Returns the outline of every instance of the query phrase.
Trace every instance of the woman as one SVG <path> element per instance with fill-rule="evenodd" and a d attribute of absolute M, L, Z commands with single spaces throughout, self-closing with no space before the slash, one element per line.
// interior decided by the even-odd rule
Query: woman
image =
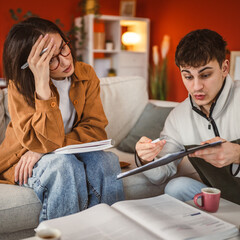
<path fill-rule="evenodd" d="M 50 21 L 38 18 L 30 18 L 12 27 L 4 44 L 3 59 L 4 71 L 8 86 L 8 101 L 11 120 L 6 132 L 6 137 L 0 148 L 0 182 L 23 185 L 33 188 L 42 203 L 42 208 L 39 219 L 41 221 L 75 213 L 102 202 L 111 204 L 124 198 L 122 182 L 115 179 L 120 170 L 118 159 L 114 154 L 101 151 L 81 154 L 70 154 L 66 155 L 50 154 L 56 149 L 64 146 L 107 139 L 105 129 L 107 122 L 100 98 L 99 80 L 94 71 L 89 65 L 75 61 L 74 55 L 65 36 L 57 26 Z M 30 67 L 26 67 L 26 61 Z"/>

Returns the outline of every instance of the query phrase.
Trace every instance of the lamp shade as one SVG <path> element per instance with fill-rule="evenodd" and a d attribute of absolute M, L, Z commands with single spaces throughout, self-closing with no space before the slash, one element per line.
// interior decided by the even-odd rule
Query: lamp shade
<path fill-rule="evenodd" d="M 122 36 L 122 43 L 127 46 L 136 44 L 140 42 L 141 38 L 140 34 L 133 32 L 125 32 Z"/>

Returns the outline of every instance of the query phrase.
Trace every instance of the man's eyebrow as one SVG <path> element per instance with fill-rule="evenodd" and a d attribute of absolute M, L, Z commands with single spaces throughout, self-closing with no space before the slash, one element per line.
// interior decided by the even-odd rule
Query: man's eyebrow
<path fill-rule="evenodd" d="M 182 72 L 186 72 L 191 74 L 192 73 L 188 70 L 184 69 L 180 71 Z"/>
<path fill-rule="evenodd" d="M 206 67 L 200 70 L 199 71 L 198 73 L 200 73 L 206 70 L 207 69 L 214 69 L 211 67 Z"/>
<path fill-rule="evenodd" d="M 214 69 L 211 67 L 206 67 L 202 69 L 197 72 L 200 73 L 206 70 L 207 69 Z M 184 69 L 180 71 L 182 72 L 186 72 L 190 74 L 192 73 L 188 70 Z"/>

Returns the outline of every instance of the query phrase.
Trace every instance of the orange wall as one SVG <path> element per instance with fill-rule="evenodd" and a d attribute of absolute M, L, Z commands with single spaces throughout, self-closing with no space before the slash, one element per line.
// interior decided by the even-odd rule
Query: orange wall
<path fill-rule="evenodd" d="M 140 10 L 139 8 L 137 13 L 144 17 L 149 17 L 151 20 L 151 45 L 160 44 L 161 41 L 164 34 L 170 35 L 171 39 L 171 47 L 169 55 L 169 63 L 168 67 L 169 85 L 168 99 L 180 101 L 184 100 L 187 95 L 187 92 L 182 83 L 178 69 L 174 63 L 174 53 L 179 40 L 190 31 L 200 28 L 208 28 L 219 32 L 225 39 L 228 43 L 229 50 L 240 50 L 240 1 L 238 0 L 181 0 L 150 0 L 146 1 L 142 0 L 143 5 Z"/>
<path fill-rule="evenodd" d="M 27 0 L 8 0 L 6 1 L 0 0 L 0 77 L 2 77 L 2 57 L 3 45 L 8 32 L 15 21 L 11 19 L 10 12 L 9 14 L 9 9 L 14 9 L 21 8 L 25 14 L 29 10 L 43 18 L 46 18 L 50 20 L 54 21 L 59 18 L 64 25 L 64 30 L 69 30 L 72 22 L 73 18 L 80 15 L 80 11 L 78 5 L 79 0 L 43 0 L 39 1 Z M 101 12 L 103 14 L 109 14 L 118 15 L 119 11 L 119 0 L 100 0 Z"/>
<path fill-rule="evenodd" d="M 151 45 L 160 45 L 164 34 L 170 35 L 171 39 L 171 46 L 169 54 L 168 75 L 169 92 L 168 93 L 168 100 L 181 101 L 188 95 L 182 83 L 179 72 L 174 63 L 174 53 L 179 40 L 187 33 L 192 30 L 200 28 L 209 28 L 222 34 L 229 44 L 229 50 L 240 50 L 240 32 L 239 28 L 240 24 L 240 0 L 231 0 L 227 1 L 223 0 L 173 0 L 137 0 L 137 17 L 143 17 L 150 18 L 151 22 L 151 34 L 150 38 Z M 10 7 L 14 9 L 21 7 L 25 13 L 28 9 L 42 17 L 52 20 L 59 18 L 64 25 L 64 29 L 69 30 L 71 23 L 71 18 L 79 15 L 79 11 L 77 8 L 78 0 L 43 0 L 39 1 L 25 0 L 11 0 L 5 1 L 1 0 L 0 17 L 0 58 L 2 53 L 3 42 L 10 28 L 14 22 L 11 18 L 9 12 Z M 120 0 L 100 0 L 100 9 L 102 14 L 115 15 L 119 15 L 119 4 Z M 0 66 L 0 76 L 3 74 Z M 0 64 L 1 67 L 1 59 Z"/>

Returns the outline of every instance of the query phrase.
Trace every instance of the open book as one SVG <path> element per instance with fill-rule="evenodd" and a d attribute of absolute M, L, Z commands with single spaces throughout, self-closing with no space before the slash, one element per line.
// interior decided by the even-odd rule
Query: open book
<path fill-rule="evenodd" d="M 235 236 L 239 233 L 238 229 L 235 225 L 228 223 L 213 216 L 165 194 L 156 197 L 138 200 L 131 200 L 118 202 L 112 205 L 111 207 L 105 204 L 100 204 L 76 214 L 46 221 L 41 223 L 36 230 L 47 227 L 58 228 L 62 233 L 62 239 L 67 240 L 77 239 L 86 240 L 106 239 L 117 240 L 127 240 L 144 239 L 151 240 L 164 239 L 168 240 L 199 239 L 216 239 L 220 240 Z"/>
<path fill-rule="evenodd" d="M 133 169 L 129 171 L 124 172 L 117 175 L 117 179 L 123 178 L 138 173 L 155 168 L 169 163 L 173 161 L 177 160 L 197 151 L 198 150 L 206 148 L 213 147 L 219 145 L 223 143 L 222 141 L 217 141 L 215 142 L 206 144 L 191 148 L 187 150 L 183 150 L 179 152 L 168 154 L 149 163 L 137 168 Z"/>
<path fill-rule="evenodd" d="M 92 142 L 81 144 L 70 145 L 57 149 L 51 153 L 60 154 L 69 154 L 80 153 L 96 151 L 103 150 L 113 147 L 114 143 L 115 142 L 111 139 L 107 139 L 109 140 L 105 140 Z"/>

